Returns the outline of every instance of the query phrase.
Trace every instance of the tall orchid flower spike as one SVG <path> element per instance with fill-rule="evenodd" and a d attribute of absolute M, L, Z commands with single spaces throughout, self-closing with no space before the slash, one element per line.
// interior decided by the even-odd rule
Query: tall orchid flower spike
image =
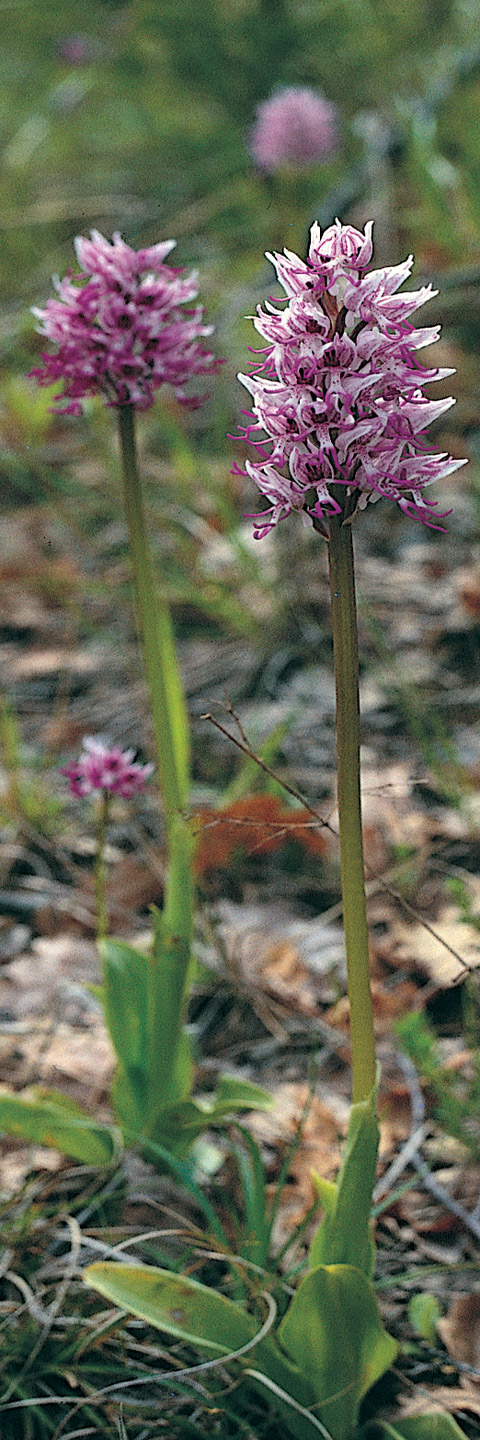
<path fill-rule="evenodd" d="M 81 414 L 83 398 L 98 395 L 111 410 L 117 425 L 125 511 L 134 584 L 136 618 L 148 685 L 156 753 L 156 768 L 163 804 L 167 851 L 162 922 L 164 929 L 162 944 L 173 947 L 170 959 L 176 1018 L 164 1007 L 172 1054 L 181 1039 L 194 920 L 193 836 L 189 819 L 190 763 L 189 723 L 168 600 L 157 575 L 149 540 L 136 438 L 137 411 L 149 409 L 162 386 L 169 385 L 182 405 L 199 404 L 188 385 L 200 374 L 213 372 L 220 363 L 204 344 L 213 327 L 204 323 L 203 307 L 197 304 L 197 275 L 171 266 L 168 261 L 175 242 L 169 239 L 135 251 L 116 232 L 110 241 L 94 229 L 89 238 L 79 236 L 74 243 L 79 270 L 55 281 L 56 295 L 34 313 L 51 348 L 42 354 L 43 364 L 32 372 L 40 385 L 60 384 L 54 403 L 59 413 Z M 146 777 L 146 769 L 135 765 L 132 754 L 105 750 L 102 741 L 87 740 L 84 754 L 66 773 L 75 794 L 98 790 L 97 894 L 100 934 L 106 935 L 102 859 L 111 793 L 137 788 Z M 160 941 L 156 953 L 159 986 L 166 983 Z M 143 991 L 138 993 L 138 1004 L 141 1010 Z"/>
<path fill-rule="evenodd" d="M 413 327 L 410 316 L 436 293 L 430 285 L 398 295 L 397 291 L 411 273 L 413 256 L 400 265 L 368 270 L 373 251 L 371 221 L 363 233 L 338 221 L 322 233 L 317 222 L 311 228 L 308 256 L 305 261 L 291 251 L 269 255 L 288 300 L 283 309 L 268 300 L 255 319 L 256 329 L 267 342 L 260 373 L 238 376 L 254 400 L 244 437 L 257 449 L 257 459 L 246 461 L 246 472 L 271 504 L 264 513 L 254 516 L 256 538 L 262 537 L 293 510 L 303 511 L 328 536 L 327 516 L 342 513 L 346 518 L 381 497 L 395 501 L 404 512 L 438 529 L 437 501 L 425 498 L 425 488 L 467 462 L 429 449 L 424 431 L 454 403 L 453 397 L 429 402 L 423 387 L 455 372 L 450 369 L 423 366 L 417 352 L 437 341 L 440 326 Z"/>
<path fill-rule="evenodd" d="M 454 373 L 450 370 L 423 366 L 417 353 L 438 339 L 439 327 L 414 328 L 410 316 L 434 294 L 430 285 L 414 292 L 396 293 L 412 271 L 413 256 L 398 266 L 369 269 L 373 253 L 371 221 L 363 232 L 338 220 L 322 234 L 317 222 L 312 227 L 306 260 L 287 250 L 270 256 L 287 299 L 282 306 L 269 300 L 257 313 L 254 326 L 267 342 L 260 373 L 238 376 L 253 398 L 253 411 L 248 413 L 243 437 L 258 451 L 255 460 L 246 460 L 246 471 L 270 503 L 266 511 L 253 517 L 258 539 L 293 511 L 300 511 L 328 541 L 336 694 L 337 769 L 340 856 L 352 1051 L 353 1101 L 364 1102 L 374 1095 L 376 1068 L 365 892 L 361 813 L 357 619 L 351 520 L 356 511 L 382 496 L 395 501 L 403 511 L 438 529 L 437 502 L 425 498 L 425 487 L 467 462 L 428 449 L 424 431 L 454 403 L 452 398 L 428 401 L 424 386 Z"/>
<path fill-rule="evenodd" d="M 190 818 L 190 730 L 167 594 L 158 576 L 150 544 L 136 441 L 136 412 L 152 406 L 156 391 L 168 383 L 182 404 L 193 403 L 184 387 L 195 375 L 214 370 L 219 363 L 203 345 L 211 329 L 204 324 L 202 306 L 191 306 L 197 295 L 196 276 L 172 268 L 166 261 L 174 242 L 166 241 L 135 252 L 115 233 L 111 242 L 94 230 L 89 238 L 77 238 L 76 252 L 81 272 L 57 282 L 57 296 L 35 313 L 52 348 L 34 374 L 40 383 L 64 382 L 56 400 L 59 410 L 79 414 L 84 396 L 99 395 L 116 420 L 138 631 L 148 686 L 165 827 L 166 857 L 162 910 L 154 910 L 152 940 L 147 952 L 109 935 L 105 883 L 105 845 L 112 794 L 127 797 L 142 789 L 153 767 L 137 764 L 132 750 L 123 751 L 100 737 L 86 738 L 81 756 L 63 771 L 75 795 L 92 795 L 97 813 L 95 880 L 98 937 L 103 976 L 101 999 L 117 1062 L 112 1098 L 124 1140 L 146 1150 L 150 1159 L 177 1174 L 175 1155 L 184 1156 L 214 1118 L 269 1102 L 262 1091 L 228 1079 L 205 1109 L 194 1100 L 195 1065 L 185 1020 L 192 966 L 195 895 L 193 859 L 195 839 Z M 90 1117 L 65 1121 L 64 1105 L 48 1101 L 41 1114 L 21 1104 L 14 1109 L 16 1133 L 41 1135 L 82 1159 L 92 1157 Z M 69 1133 L 81 1129 L 80 1141 Z"/>

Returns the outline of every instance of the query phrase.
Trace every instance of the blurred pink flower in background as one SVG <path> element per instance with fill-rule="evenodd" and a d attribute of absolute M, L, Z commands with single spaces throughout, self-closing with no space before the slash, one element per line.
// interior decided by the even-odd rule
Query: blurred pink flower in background
<path fill-rule="evenodd" d="M 93 59 L 98 59 L 101 52 L 101 48 L 96 40 L 88 34 L 81 32 L 72 32 L 58 41 L 57 52 L 61 60 L 65 63 L 75 67 L 89 64 Z"/>
<path fill-rule="evenodd" d="M 256 119 L 248 137 L 248 147 L 257 167 L 271 173 L 285 165 L 300 167 L 311 166 L 328 158 L 338 147 L 337 107 L 327 100 L 321 92 L 307 88 L 293 86 L 278 89 L 272 96 L 257 107 Z"/>
<path fill-rule="evenodd" d="M 153 404 L 155 391 L 166 383 L 173 387 L 178 400 L 191 407 L 199 403 L 198 397 L 187 397 L 183 388 L 193 375 L 216 369 L 220 363 L 201 343 L 213 330 L 203 322 L 203 306 L 188 306 L 197 297 L 197 275 L 164 263 L 176 241 L 168 241 L 135 251 L 116 232 L 111 243 L 93 229 L 90 239 L 76 237 L 75 250 L 82 272 L 53 280 L 59 298 L 49 298 L 44 309 L 34 307 L 33 313 L 40 322 L 40 332 L 57 347 L 54 353 L 42 352 L 43 367 L 36 367 L 30 372 L 41 386 L 63 381 L 63 390 L 54 398 L 61 413 L 82 414 L 81 399 L 99 393 L 111 407 L 129 405 L 145 410 Z"/>
<path fill-rule="evenodd" d="M 77 761 L 63 767 L 60 773 L 68 779 L 71 793 L 77 797 L 87 796 L 96 791 L 108 792 L 118 794 L 125 799 L 130 799 L 134 793 L 142 791 L 154 768 L 152 764 L 141 765 L 134 761 L 135 750 L 123 750 L 117 745 L 112 745 L 106 736 L 84 737 L 83 743 L 83 751 Z"/>

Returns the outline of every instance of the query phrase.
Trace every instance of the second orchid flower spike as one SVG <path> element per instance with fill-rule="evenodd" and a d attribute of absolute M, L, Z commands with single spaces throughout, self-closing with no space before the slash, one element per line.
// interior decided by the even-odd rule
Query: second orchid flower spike
<path fill-rule="evenodd" d="M 322 233 L 317 222 L 312 225 L 307 260 L 289 251 L 269 255 L 288 300 L 285 306 L 268 300 L 255 319 L 256 330 L 268 341 L 259 373 L 238 376 L 253 398 L 253 410 L 247 417 L 245 437 L 257 450 L 257 458 L 246 460 L 246 472 L 271 504 L 264 513 L 253 516 L 258 539 L 293 510 L 304 512 L 327 535 L 326 516 L 342 513 L 345 519 L 380 496 L 395 501 L 404 512 L 437 529 L 437 501 L 425 498 L 425 488 L 467 462 L 428 449 L 424 431 L 455 402 L 451 397 L 429 402 L 423 387 L 454 373 L 448 369 L 422 365 L 418 352 L 438 339 L 439 326 L 414 327 L 410 316 L 435 293 L 429 284 L 416 291 L 397 292 L 412 270 L 413 256 L 399 265 L 369 270 L 373 250 L 371 221 L 362 232 L 338 221 Z"/>

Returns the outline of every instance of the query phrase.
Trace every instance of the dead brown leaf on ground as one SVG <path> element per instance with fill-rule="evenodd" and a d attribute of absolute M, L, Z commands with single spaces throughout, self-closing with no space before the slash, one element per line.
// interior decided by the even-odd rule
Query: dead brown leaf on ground
<path fill-rule="evenodd" d="M 425 1394 L 419 1399 L 406 1401 L 402 1404 L 401 1411 L 403 1417 L 408 1418 L 438 1411 L 439 1415 L 446 1411 L 454 1416 L 461 1426 L 462 1415 L 480 1418 L 480 1401 L 471 1382 L 467 1378 L 465 1388 L 454 1386 L 436 1386 L 428 1388 L 428 1398 Z"/>
<path fill-rule="evenodd" d="M 480 965 L 480 934 L 474 926 L 464 922 L 459 914 L 458 907 L 453 904 L 447 904 L 442 907 L 432 924 L 433 934 L 421 922 L 411 923 L 398 919 L 392 923 L 392 952 L 398 964 L 425 972 L 433 982 L 441 987 L 446 988 L 464 976 L 466 970 L 476 970 Z"/>
<path fill-rule="evenodd" d="M 456 1295 L 449 1308 L 448 1314 L 437 1322 L 437 1328 L 450 1356 L 455 1360 L 467 1363 L 478 1370 L 478 1379 L 475 1383 L 480 1386 L 480 1292 Z M 467 1384 L 471 1384 L 471 1377 L 465 1377 Z"/>
<path fill-rule="evenodd" d="M 315 1198 L 311 1175 L 312 1170 L 332 1180 L 338 1171 L 341 1153 L 341 1140 L 346 1131 L 348 1107 L 343 1107 L 332 1097 L 332 1105 L 315 1094 L 309 1102 L 310 1093 L 307 1086 L 293 1082 L 278 1085 L 275 1091 L 273 1109 L 266 1114 L 260 1112 L 249 1117 L 248 1125 L 257 1142 L 275 1150 L 277 1159 L 268 1167 L 269 1174 L 275 1173 L 270 1189 L 275 1190 L 276 1178 L 286 1152 L 296 1139 L 303 1114 L 300 1144 L 292 1157 L 286 1185 L 281 1199 L 273 1239 L 275 1247 L 283 1244 L 297 1224 L 303 1220 Z"/>
<path fill-rule="evenodd" d="M 5 1201 L 17 1194 L 21 1189 L 30 1173 L 44 1171 L 54 1174 L 59 1171 L 64 1163 L 64 1157 L 52 1149 L 37 1145 L 26 1145 L 20 1141 L 3 1137 L 0 1146 L 0 1200 Z"/>
<path fill-rule="evenodd" d="M 262 965 L 261 982 L 266 991 L 275 999 L 291 1005 L 294 1011 L 300 1012 L 305 1015 L 314 1015 L 317 1010 L 317 1000 L 314 981 L 302 961 L 297 948 L 290 940 L 280 941 L 269 950 Z"/>

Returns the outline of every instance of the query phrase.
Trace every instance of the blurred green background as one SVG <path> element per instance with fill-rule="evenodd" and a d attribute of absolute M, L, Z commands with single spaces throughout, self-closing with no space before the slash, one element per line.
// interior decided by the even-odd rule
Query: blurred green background
<path fill-rule="evenodd" d="M 263 250 L 285 244 L 303 247 L 311 219 L 375 217 L 380 258 L 394 261 L 414 249 L 418 273 L 462 266 L 461 287 L 471 282 L 462 272 L 479 260 L 480 210 L 480 26 L 477 0 L 347 0 L 91 0 L 41 0 L 4 0 L 0 4 L 1 144 L 0 197 L 1 252 L 0 337 L 3 371 L 20 372 L 36 352 L 28 306 L 43 302 L 50 292 L 50 276 L 72 264 L 72 237 L 95 225 L 109 236 L 117 227 L 134 246 L 166 236 L 178 238 L 178 261 L 201 266 L 201 293 L 218 325 L 221 352 L 241 363 L 246 328 L 239 338 L 238 320 L 265 289 Z M 253 167 L 246 142 L 257 106 L 280 85 L 305 85 L 320 89 L 339 108 L 340 148 L 327 163 L 266 177 Z M 475 345 L 479 335 L 468 305 L 469 340 Z"/>

